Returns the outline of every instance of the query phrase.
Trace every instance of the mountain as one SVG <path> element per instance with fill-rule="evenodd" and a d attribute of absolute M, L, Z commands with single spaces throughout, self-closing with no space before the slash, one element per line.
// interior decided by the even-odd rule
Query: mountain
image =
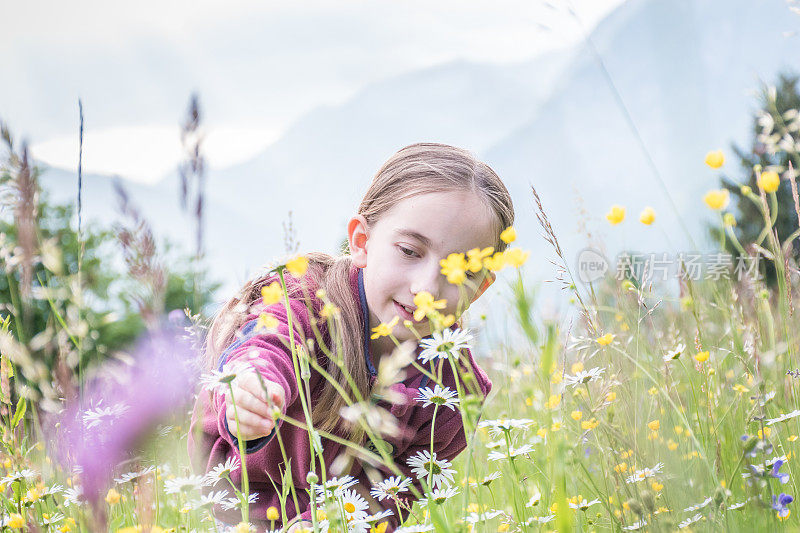
<path fill-rule="evenodd" d="M 750 121 L 756 103 L 752 94 L 762 80 L 772 82 L 783 68 L 800 66 L 800 41 L 787 33 L 797 29 L 800 20 L 782 0 L 628 0 L 601 22 L 580 46 L 517 64 L 448 63 L 371 84 L 342 104 L 315 109 L 293 124 L 279 140 L 249 162 L 209 173 L 206 198 L 207 246 L 213 271 L 227 283 L 222 292 L 229 292 L 252 270 L 284 252 L 283 224 L 290 210 L 301 250 L 335 251 L 345 234 L 345 226 L 376 170 L 396 150 L 415 141 L 439 141 L 467 147 L 495 168 L 511 190 L 517 210 L 520 245 L 534 251 L 529 272 L 538 277 L 552 277 L 552 268 L 544 259 L 553 255 L 540 238 L 529 187 L 532 183 L 539 191 L 571 264 L 590 231 L 593 239 L 602 238 L 610 255 L 623 248 L 657 252 L 705 246 L 702 219 L 709 216 L 700 199 L 704 190 L 718 186 L 718 174 L 702 165 L 705 151 L 749 141 Z M 143 206 L 157 228 L 184 239 L 191 250 L 191 224 L 177 210 L 177 175 L 171 175 L 156 186 L 131 188 L 132 197 Z M 108 187 L 100 176 L 83 189 L 101 219 L 114 214 Z M 613 203 L 626 204 L 629 218 L 613 229 L 601 218 Z M 648 228 L 635 221 L 645 204 L 656 208 L 657 222 Z M 736 172 L 730 151 L 726 169 Z M 683 219 L 692 240 L 679 228 Z"/>

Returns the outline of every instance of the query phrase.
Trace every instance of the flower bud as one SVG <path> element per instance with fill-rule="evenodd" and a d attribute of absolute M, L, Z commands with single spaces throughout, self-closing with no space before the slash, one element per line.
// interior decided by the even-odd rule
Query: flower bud
<path fill-rule="evenodd" d="M 314 484 L 318 483 L 319 479 L 316 473 L 314 472 L 308 472 L 307 476 L 306 477 L 306 481 L 310 484 Z"/>

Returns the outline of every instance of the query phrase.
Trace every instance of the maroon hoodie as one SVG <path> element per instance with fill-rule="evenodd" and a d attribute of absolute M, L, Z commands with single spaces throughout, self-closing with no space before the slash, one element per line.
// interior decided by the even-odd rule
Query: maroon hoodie
<path fill-rule="evenodd" d="M 284 387 L 286 402 L 283 411 L 295 420 L 305 420 L 297 387 L 289 342 L 289 331 L 284 303 L 264 307 L 259 299 L 253 306 L 235 341 L 221 354 L 218 368 L 234 361 L 255 357 L 255 364 L 265 378 Z M 379 399 L 376 404 L 391 412 L 402 430 L 400 436 L 383 438 L 391 446 L 395 462 L 404 475 L 415 480 L 414 485 L 422 493 L 420 485 L 405 461 L 420 451 L 431 450 L 431 421 L 435 406 L 422 407 L 415 399 L 420 388 L 430 386 L 428 377 L 410 365 L 405 369 L 406 379 L 390 387 L 404 399 L 393 404 Z M 195 405 L 189 436 L 189 449 L 195 473 L 204 473 L 231 457 L 239 457 L 237 440 L 228 429 L 225 414 L 225 394 L 202 390 Z M 271 506 L 281 509 L 279 498 L 284 463 L 279 444 L 273 435 L 247 442 L 246 464 L 251 494 L 257 493 L 257 501 L 250 507 L 250 521 L 261 530 L 271 525 L 266 519 L 266 510 Z M 287 456 L 291 461 L 292 476 L 300 508 L 296 510 L 290 493 L 286 503 L 286 515 L 282 520 L 285 524 L 299 514 L 301 518 L 310 520 L 311 510 L 306 477 L 311 468 L 309 437 L 307 431 L 280 421 L 277 428 Z M 440 407 L 436 414 L 433 449 L 438 459 L 452 460 L 467 446 L 460 411 Z M 353 266 L 350 271 L 350 282 L 353 298 L 360 303 L 360 322 L 362 327 L 367 367 L 374 385 L 377 373 L 369 350 L 369 313 L 366 302 L 361 269 Z M 303 338 L 315 339 L 307 306 L 301 299 L 290 299 L 296 343 Z M 491 382 L 467 349 L 463 355 L 469 361 L 484 400 L 490 390 Z M 255 332 L 259 314 L 267 310 L 279 320 L 278 333 Z M 336 459 L 347 447 L 323 437 L 323 456 L 328 469 Z M 331 386 L 312 366 L 309 383 L 312 394 L 312 410 L 315 397 L 322 388 Z M 368 489 L 371 485 L 359 459 L 354 459 L 348 473 Z M 442 366 L 442 384 L 456 391 L 455 379 L 448 361 L 439 361 Z M 218 519 L 234 524 L 242 520 L 238 508 L 227 512 L 218 508 L 215 513 Z M 312 354 L 325 369 L 327 360 L 321 349 Z M 310 293 L 315 313 L 323 306 L 311 288 Z M 397 514 L 395 503 L 388 498 L 378 503 Z M 322 320 L 318 326 L 324 340 L 330 345 L 328 333 Z M 232 482 L 241 485 L 241 471 L 237 469 L 231 475 Z M 388 518 L 390 532 L 399 524 L 398 516 Z M 381 471 L 384 478 L 393 475 L 384 466 Z M 410 505 L 414 500 L 408 492 L 404 492 Z M 287 275 L 287 284 L 299 283 Z M 216 489 L 224 488 L 221 482 Z"/>

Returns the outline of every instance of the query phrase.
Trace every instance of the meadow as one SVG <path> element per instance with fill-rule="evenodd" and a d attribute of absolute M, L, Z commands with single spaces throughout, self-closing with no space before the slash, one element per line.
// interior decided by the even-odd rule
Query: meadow
<path fill-rule="evenodd" d="M 407 462 L 404 475 L 383 447 L 372 451 L 354 445 L 353 453 L 387 467 L 394 475 L 372 486 L 372 496 L 390 504 L 384 512 L 372 513 L 345 474 L 322 468 L 306 477 L 318 511 L 312 514 L 315 531 L 385 532 L 387 514 L 400 511 L 397 496 L 414 492 L 419 498 L 399 531 L 766 531 L 799 529 L 793 501 L 798 478 L 794 454 L 800 429 L 797 293 L 798 273 L 791 249 L 796 233 L 781 242 L 772 228 L 778 215 L 779 175 L 757 168 L 758 188 L 739 191 L 763 216 L 761 239 L 746 248 L 736 238 L 727 190 L 709 191 L 704 204 L 720 214 L 717 232 L 722 240 L 733 240 L 747 262 L 697 266 L 681 259 L 675 277 L 659 282 L 652 265 L 632 263 L 586 285 L 571 270 L 534 189 L 541 229 L 552 248 L 557 279 L 571 305 L 568 317 L 543 317 L 536 311 L 535 288 L 524 275 L 526 261 L 540 261 L 514 245 L 516 230 L 505 230 L 506 251 L 472 250 L 442 259 L 442 273 L 452 283 L 469 286 L 468 272 L 505 271 L 517 335 L 476 356 L 493 381 L 493 392 L 482 406 L 468 376 L 455 390 L 437 385 L 443 365 L 454 365 L 479 332 L 448 328 L 456 317 L 440 315 L 434 296 L 422 293 L 414 304 L 439 327 L 418 360 L 408 359 L 409 347 L 401 345 L 381 369 L 378 387 L 389 387 L 403 365 L 414 364 L 433 379 L 416 400 L 438 413 L 458 409 L 468 436 L 468 447 L 452 464 L 422 452 Z M 9 193 L 1 196 L 20 233 L 13 247 L 0 235 L 0 255 L 11 296 L 0 308 L 0 376 L 2 439 L 0 494 L 2 531 L 219 531 L 213 515 L 220 506 L 242 510 L 242 521 L 233 531 L 249 531 L 247 504 L 250 489 L 231 484 L 231 473 L 242 468 L 239 461 L 220 465 L 206 476 L 191 472 L 186 442 L 192 399 L 208 390 L 229 388 L 242 367 L 201 374 L 197 360 L 208 318 L 191 312 L 149 316 L 143 336 L 120 353 L 85 364 L 81 354 L 93 341 L 81 298 L 80 273 L 57 269 L 58 242 L 42 242 L 27 223 L 35 216 L 36 178 L 24 154 L 9 158 L 3 172 Z M 375 442 L 391 423 L 369 400 L 346 392 L 352 417 Z M 308 263 L 301 254 L 271 266 L 283 283 L 262 295 L 272 303 L 285 302 L 286 276 L 302 276 Z M 298 387 L 305 387 L 315 362 L 292 342 Z M 326 435 L 305 420 L 282 420 L 309 430 L 317 454 Z M 138 256 L 140 281 L 148 283 L 153 250 Z M 625 207 L 613 206 L 606 217 L 611 226 L 626 221 Z M 321 317 L 335 328 L 337 309 L 330 304 Z M 656 212 L 646 210 L 635 223 L 656 224 Z M 49 311 L 45 322 L 30 321 L 33 308 Z M 716 169 L 724 162 L 712 152 L 705 162 Z M 296 496 L 284 483 L 283 507 Z M 791 177 L 791 192 L 800 221 L 796 184 Z M 265 314 L 259 324 L 269 331 L 273 317 Z M 279 522 L 283 509 L 270 508 L 268 515 Z M 382 324 L 372 334 L 389 335 L 392 329 Z M 33 276 L 39 264 L 47 274 Z M 158 292 L 143 292 L 142 301 Z"/>

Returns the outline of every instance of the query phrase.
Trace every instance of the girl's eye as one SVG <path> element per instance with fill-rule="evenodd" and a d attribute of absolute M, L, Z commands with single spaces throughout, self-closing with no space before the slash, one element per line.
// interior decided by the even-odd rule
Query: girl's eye
<path fill-rule="evenodd" d="M 408 257 L 414 257 L 418 255 L 416 252 L 408 248 L 402 246 L 398 246 L 402 254 Z"/>

